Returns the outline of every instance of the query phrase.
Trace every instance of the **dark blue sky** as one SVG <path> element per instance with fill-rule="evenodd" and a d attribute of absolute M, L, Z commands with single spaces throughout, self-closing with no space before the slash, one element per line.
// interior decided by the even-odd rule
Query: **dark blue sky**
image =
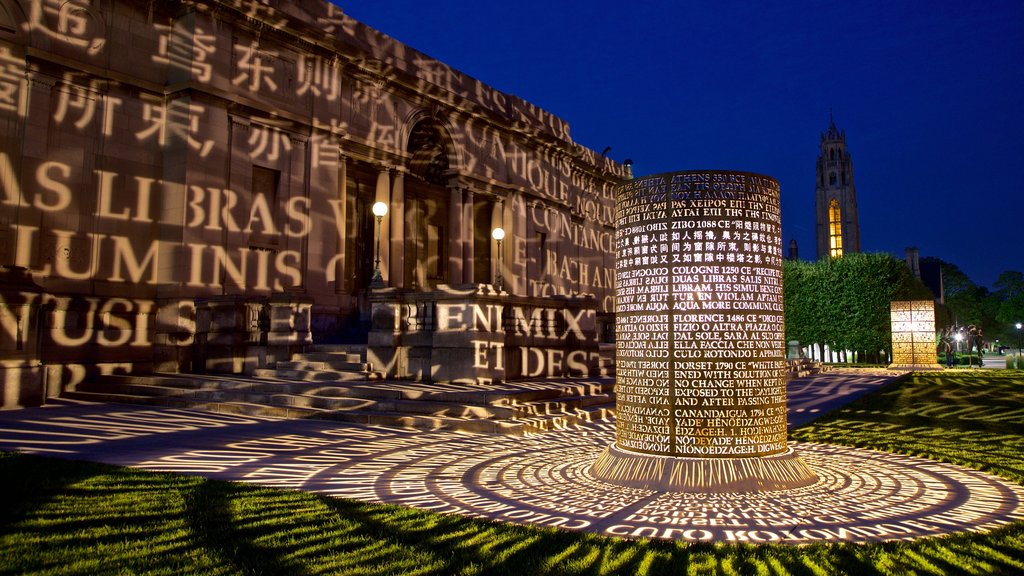
<path fill-rule="evenodd" d="M 771 2 L 755 8 L 753 2 L 728 0 L 611 2 L 435 0 L 430 1 L 338 0 L 347 14 L 500 90 L 517 95 L 570 122 L 572 139 L 599 152 L 608 145 L 615 160 L 634 159 L 634 175 L 689 169 L 739 169 L 776 177 L 782 188 L 784 250 L 795 237 L 803 259 L 814 258 L 814 180 L 820 133 L 828 127 L 830 106 L 838 128 L 845 130 L 854 163 L 863 251 L 903 254 L 905 246 L 918 246 L 922 256 L 936 256 L 960 266 L 976 283 L 990 287 L 1002 270 L 1024 268 L 1024 1 L 903 2 L 896 0 Z"/>

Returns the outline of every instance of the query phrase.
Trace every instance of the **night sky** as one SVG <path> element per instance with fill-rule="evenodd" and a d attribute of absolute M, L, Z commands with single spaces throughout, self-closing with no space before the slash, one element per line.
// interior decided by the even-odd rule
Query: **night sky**
<path fill-rule="evenodd" d="M 572 139 L 599 152 L 610 145 L 614 160 L 633 159 L 634 176 L 686 169 L 738 169 L 776 177 L 782 188 L 784 251 L 795 237 L 803 260 L 815 258 L 814 215 L 815 166 L 821 134 L 829 126 L 830 108 L 837 126 L 845 131 L 854 166 L 863 252 L 889 252 L 902 258 L 907 245 L 958 265 L 976 283 L 990 287 L 1002 270 L 1024 270 L 1024 2 L 1016 0 L 946 2 L 860 1 L 773 2 L 753 9 L 747 1 L 519 1 L 439 0 L 425 1 L 338 0 L 348 15 L 504 92 L 515 94 L 570 122 Z"/>

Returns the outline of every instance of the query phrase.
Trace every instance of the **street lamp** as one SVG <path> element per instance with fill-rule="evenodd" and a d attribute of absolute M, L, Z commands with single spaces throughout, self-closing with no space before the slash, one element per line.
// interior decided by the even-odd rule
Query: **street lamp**
<path fill-rule="evenodd" d="M 385 286 L 381 273 L 380 266 L 380 242 L 382 218 L 388 213 L 388 207 L 385 202 L 379 201 L 372 206 L 372 213 L 376 216 L 377 226 L 376 254 L 374 275 L 370 285 L 371 288 L 384 288 Z"/>
<path fill-rule="evenodd" d="M 1018 350 L 1017 361 L 1016 363 L 1018 368 L 1021 368 L 1021 335 L 1022 323 L 1018 321 L 1015 325 L 1017 332 Z"/>
<path fill-rule="evenodd" d="M 497 241 L 497 252 L 498 256 L 497 261 L 497 265 L 495 275 L 495 285 L 498 292 L 500 293 L 502 289 L 502 277 L 501 270 L 502 254 L 501 245 L 505 235 L 505 231 L 500 227 L 495 227 L 492 232 L 492 237 Z"/>

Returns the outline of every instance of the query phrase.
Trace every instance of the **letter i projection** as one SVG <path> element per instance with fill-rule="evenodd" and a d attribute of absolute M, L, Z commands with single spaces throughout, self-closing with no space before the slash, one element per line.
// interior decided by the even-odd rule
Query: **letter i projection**
<path fill-rule="evenodd" d="M 617 190 L 616 274 L 617 396 L 616 442 L 594 463 L 594 476 L 614 483 L 646 488 L 685 491 L 735 491 L 788 489 L 813 483 L 817 478 L 787 446 L 780 205 L 779 187 L 774 178 L 736 171 L 687 171 L 637 178 Z"/>

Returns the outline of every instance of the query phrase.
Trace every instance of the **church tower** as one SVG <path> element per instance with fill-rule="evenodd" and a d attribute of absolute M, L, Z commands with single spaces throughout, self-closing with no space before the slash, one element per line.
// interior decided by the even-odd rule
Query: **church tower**
<path fill-rule="evenodd" d="M 817 160 L 816 201 L 816 210 L 817 258 L 840 257 L 844 254 L 860 252 L 859 226 L 852 160 L 846 145 L 845 131 L 840 131 L 836 126 L 830 112 L 830 126 L 820 137 L 820 154 Z"/>

